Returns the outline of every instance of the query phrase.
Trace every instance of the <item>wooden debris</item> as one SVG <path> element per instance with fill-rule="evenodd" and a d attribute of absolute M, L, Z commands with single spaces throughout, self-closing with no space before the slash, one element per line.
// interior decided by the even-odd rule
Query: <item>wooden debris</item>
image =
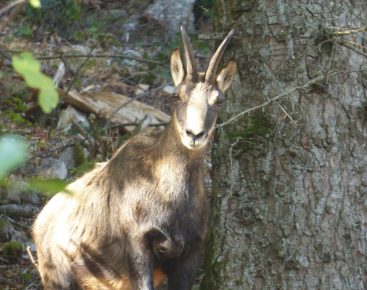
<path fill-rule="evenodd" d="M 130 124 L 139 124 L 148 119 L 150 120 L 150 125 L 156 125 L 169 122 L 170 116 L 159 110 L 153 107 L 123 95 L 105 91 L 93 93 L 90 92 L 80 93 L 75 90 L 71 90 L 64 98 L 65 102 L 77 108 L 87 112 L 92 113 L 111 121 L 111 122 L 123 125 L 131 125 L 124 128 L 129 131 L 133 131 L 135 127 Z M 64 95 L 61 91 L 60 95 Z"/>

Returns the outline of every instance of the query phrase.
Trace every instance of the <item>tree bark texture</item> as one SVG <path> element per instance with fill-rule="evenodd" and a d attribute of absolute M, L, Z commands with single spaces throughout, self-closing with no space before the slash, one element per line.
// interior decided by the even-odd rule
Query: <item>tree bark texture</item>
<path fill-rule="evenodd" d="M 367 68 L 366 45 L 367 33 L 346 31 L 345 28 L 367 26 L 367 2 L 360 0 L 353 1 L 253 0 L 216 0 L 216 29 L 223 32 L 236 27 L 235 37 L 226 56 L 236 58 L 239 70 L 238 77 L 228 95 L 219 124 L 244 110 L 260 104 L 295 87 L 303 87 L 261 109 L 246 115 L 217 130 L 212 152 L 213 172 L 212 215 L 205 261 L 205 272 L 201 286 L 203 290 L 224 289 L 367 289 L 367 260 L 366 256 L 367 224 Z M 324 80 L 306 85 L 319 76 Z"/>

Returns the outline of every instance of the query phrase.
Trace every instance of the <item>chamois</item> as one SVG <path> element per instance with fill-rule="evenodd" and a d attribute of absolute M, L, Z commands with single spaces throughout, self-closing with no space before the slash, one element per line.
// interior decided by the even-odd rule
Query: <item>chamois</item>
<path fill-rule="evenodd" d="M 224 98 L 223 93 L 229 88 L 236 70 L 236 63 L 232 60 L 217 76 L 216 71 L 224 51 L 233 34 L 233 30 L 227 35 L 214 54 L 205 73 L 198 72 L 189 40 L 185 30 L 181 28 L 186 64 L 185 69 L 178 48 L 173 52 L 171 58 L 171 72 L 180 102 L 174 111 L 171 120 L 162 133 L 154 137 L 138 135 L 128 140 L 113 156 L 109 161 L 99 164 L 90 172 L 70 184 L 67 188 L 68 193 L 62 192 L 57 194 L 48 202 L 35 221 L 33 228 L 33 237 L 36 245 L 40 275 L 45 289 L 92 289 L 153 290 L 166 279 L 169 290 L 187 290 L 192 288 L 197 270 L 200 264 L 204 241 L 206 236 L 209 210 L 203 183 L 203 168 L 204 158 L 215 124 L 218 111 Z"/>

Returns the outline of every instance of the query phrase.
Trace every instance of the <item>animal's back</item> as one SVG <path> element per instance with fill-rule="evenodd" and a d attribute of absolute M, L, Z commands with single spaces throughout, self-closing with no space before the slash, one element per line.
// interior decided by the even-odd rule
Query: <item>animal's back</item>
<path fill-rule="evenodd" d="M 91 199 L 97 192 L 92 190 L 88 193 L 88 185 L 106 164 L 99 164 L 96 168 L 79 179 L 69 185 L 66 193 L 62 192 L 54 196 L 46 205 L 38 216 L 33 226 L 32 233 L 36 245 L 39 270 L 41 277 L 46 289 L 78 289 L 78 287 L 73 273 L 72 264 L 77 254 L 78 249 L 85 233 L 86 225 L 86 221 L 93 222 L 84 216 L 84 212 L 92 209 L 85 208 L 81 203 L 85 195 L 90 194 Z"/>

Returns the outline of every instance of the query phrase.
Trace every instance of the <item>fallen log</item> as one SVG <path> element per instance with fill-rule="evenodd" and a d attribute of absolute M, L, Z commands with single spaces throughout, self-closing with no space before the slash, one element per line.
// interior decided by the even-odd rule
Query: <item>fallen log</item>
<path fill-rule="evenodd" d="M 91 113 L 93 113 L 110 121 L 122 125 L 135 123 L 139 124 L 149 119 L 149 125 L 156 125 L 169 122 L 170 116 L 159 110 L 153 107 L 123 95 L 104 91 L 93 93 L 90 92 L 80 93 L 75 90 L 72 90 L 63 96 L 65 102 L 81 110 Z M 128 125 L 130 126 L 126 126 L 126 130 L 130 131 L 134 130 L 134 126 Z"/>

